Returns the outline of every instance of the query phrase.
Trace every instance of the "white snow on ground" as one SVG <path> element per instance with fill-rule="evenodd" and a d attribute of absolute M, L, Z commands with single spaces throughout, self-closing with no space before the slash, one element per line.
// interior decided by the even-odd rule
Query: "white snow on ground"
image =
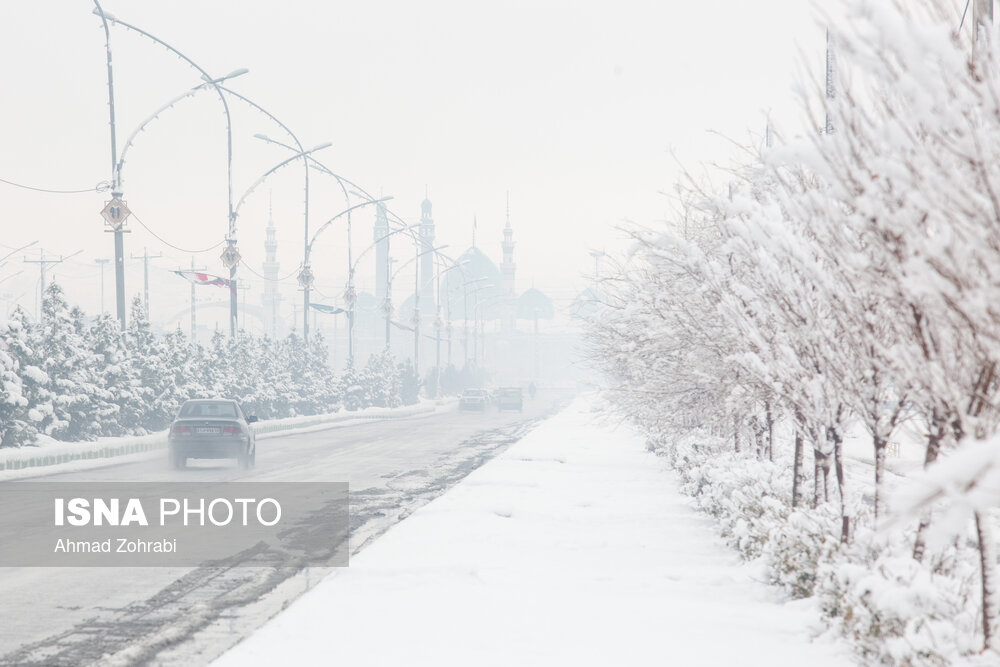
<path fill-rule="evenodd" d="M 662 460 L 645 451 L 643 439 L 630 428 L 601 425 L 589 411 L 589 399 L 580 399 L 452 489 L 396 526 L 294 604 L 216 662 L 220 666 L 291 664 L 402 665 L 725 665 L 852 665 L 846 646 L 810 641 L 811 627 L 818 622 L 811 607 L 777 601 L 775 591 L 752 579 L 752 572 L 713 533 L 712 521 L 689 506 Z"/>

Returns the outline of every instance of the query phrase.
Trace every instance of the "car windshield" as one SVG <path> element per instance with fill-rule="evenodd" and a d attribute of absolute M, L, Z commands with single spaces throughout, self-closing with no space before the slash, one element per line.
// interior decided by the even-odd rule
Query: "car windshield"
<path fill-rule="evenodd" d="M 465 391 L 465 395 L 469 396 L 480 397 L 485 395 L 485 390 L 479 389 L 473 389 Z"/>
<path fill-rule="evenodd" d="M 500 390 L 500 395 L 509 397 L 510 396 L 520 396 L 521 392 L 520 388 L 508 388 Z"/>
<path fill-rule="evenodd" d="M 235 405 L 230 402 L 220 402 L 190 402 L 185 404 L 182 408 L 179 415 L 182 418 L 197 417 L 220 418 L 236 418 L 237 416 Z"/>

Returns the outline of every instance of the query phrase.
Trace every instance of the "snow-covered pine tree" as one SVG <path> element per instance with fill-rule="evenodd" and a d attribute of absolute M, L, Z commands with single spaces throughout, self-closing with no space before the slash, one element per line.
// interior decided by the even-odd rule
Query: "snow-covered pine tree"
<path fill-rule="evenodd" d="M 169 388 L 172 384 L 171 370 L 166 365 L 165 346 L 162 339 L 153 333 L 141 299 L 138 295 L 132 300 L 126 338 L 137 380 L 137 396 L 142 407 L 141 429 L 150 432 L 166 428 L 175 415 L 175 409 L 172 403 Z"/>
<path fill-rule="evenodd" d="M 53 413 L 50 419 L 43 420 L 45 432 L 55 438 L 66 440 L 88 440 L 96 438 L 101 433 L 101 426 L 97 412 L 99 403 L 107 398 L 99 383 L 95 358 L 82 334 L 82 313 L 71 311 L 60 285 L 54 282 L 47 287 L 43 301 L 43 321 L 41 332 L 42 369 L 49 378 L 53 399 Z"/>
<path fill-rule="evenodd" d="M 95 356 L 100 385 L 107 393 L 106 401 L 109 406 L 101 417 L 101 434 L 107 436 L 116 436 L 137 432 L 140 427 L 145 407 L 136 389 L 138 380 L 117 319 L 109 314 L 101 314 L 86 332 L 86 342 Z"/>
<path fill-rule="evenodd" d="M 36 434 L 30 422 L 23 419 L 28 403 L 24 394 L 17 361 L 8 352 L 9 346 L 6 340 L 20 334 L 17 330 L 12 331 L 8 323 L 4 322 L 0 324 L 0 447 L 22 446 L 31 442 Z"/>
<path fill-rule="evenodd" d="M 420 379 L 413 367 L 412 360 L 408 359 L 403 363 L 398 365 L 400 377 L 400 395 L 403 405 L 411 405 L 416 404 L 419 400 Z"/>
<path fill-rule="evenodd" d="M 15 413 L 15 419 L 25 425 L 23 433 L 26 440 L 22 444 L 28 444 L 42 431 L 47 420 L 51 421 L 53 413 L 53 395 L 49 388 L 50 380 L 47 374 L 42 370 L 43 364 L 39 329 L 32 323 L 27 314 L 21 307 L 17 305 L 10 315 L 7 322 L 7 332 L 3 339 L 6 344 L 6 351 L 14 360 L 21 383 L 21 392 L 28 403 Z"/>

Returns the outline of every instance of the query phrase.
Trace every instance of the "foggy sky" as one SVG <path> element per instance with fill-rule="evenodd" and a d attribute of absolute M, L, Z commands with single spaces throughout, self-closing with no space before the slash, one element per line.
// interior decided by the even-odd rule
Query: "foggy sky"
<path fill-rule="evenodd" d="M 515 233 L 519 291 L 534 285 L 562 299 L 583 288 L 593 265 L 588 249 L 621 247 L 614 226 L 629 221 L 648 225 L 665 217 L 679 161 L 692 169 L 705 160 L 725 163 L 736 148 L 712 131 L 742 142 L 762 133 L 767 113 L 782 127 L 800 127 L 802 115 L 792 91 L 803 52 L 822 70 L 823 36 L 804 3 L 787 0 L 764 2 L 405 2 L 401 0 L 347 3 L 241 0 L 146 2 L 106 0 L 104 9 L 172 44 L 217 77 L 245 66 L 251 71 L 230 84 L 281 118 L 309 146 L 328 141 L 334 145 L 317 155 L 332 168 L 377 194 L 394 196 L 390 208 L 408 220 L 416 221 L 425 191 L 433 202 L 438 241 L 456 255 L 471 243 L 473 217 L 478 219 L 477 245 L 499 262 L 507 191 Z M 1 113 L 0 179 L 52 189 L 81 189 L 111 179 L 103 28 L 87 0 L 8 3 L 0 37 L 6 86 Z M 153 264 L 153 320 L 186 306 L 187 284 L 164 271 L 190 264 L 191 253 L 222 241 L 227 225 L 225 124 L 218 98 L 202 93 L 169 111 L 138 138 L 124 167 L 124 196 L 139 218 L 171 245 L 165 245 L 132 220 L 125 253 L 164 253 Z M 48 254 L 83 253 L 53 270 L 73 301 L 93 313 L 99 309 L 99 270 L 92 260 L 113 255 L 112 239 L 98 214 L 107 194 L 52 195 L 0 185 L 1 244 L 13 248 L 37 239 Z M 196 72 L 166 51 L 120 28 L 112 28 L 118 145 L 158 106 L 200 82 Z M 269 201 L 279 230 L 281 274 L 293 274 L 302 257 L 302 169 L 289 167 L 248 198 L 237 224 L 242 254 L 259 272 Z M 234 196 L 288 154 L 253 139 L 252 134 L 282 135 L 269 121 L 233 102 Z M 337 298 L 344 286 L 346 234 L 335 224 L 313 251 L 320 300 Z M 33 309 L 39 271 L 16 254 L 0 270 L 0 279 L 22 269 L 25 273 L 0 284 L 0 293 Z M 313 175 L 310 201 L 312 230 L 344 207 L 332 180 Z M 371 242 L 372 212 L 355 216 L 354 252 Z M 128 261 L 128 296 L 141 291 L 141 261 Z M 222 274 L 217 248 L 195 256 L 200 267 Z M 113 278 L 108 264 L 105 308 L 113 312 Z M 361 288 L 373 289 L 371 270 L 361 268 Z"/>

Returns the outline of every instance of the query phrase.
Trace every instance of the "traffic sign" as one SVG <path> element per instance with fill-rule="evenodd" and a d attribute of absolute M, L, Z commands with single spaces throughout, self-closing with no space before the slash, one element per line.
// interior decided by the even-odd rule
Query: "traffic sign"
<path fill-rule="evenodd" d="M 106 222 L 106 224 L 116 231 L 120 231 L 131 212 L 126 203 L 120 197 L 115 197 L 107 202 L 101 213 Z"/>
<path fill-rule="evenodd" d="M 231 240 L 220 256 L 224 265 L 227 269 L 232 269 L 237 266 L 241 259 L 241 256 L 234 242 Z"/>

